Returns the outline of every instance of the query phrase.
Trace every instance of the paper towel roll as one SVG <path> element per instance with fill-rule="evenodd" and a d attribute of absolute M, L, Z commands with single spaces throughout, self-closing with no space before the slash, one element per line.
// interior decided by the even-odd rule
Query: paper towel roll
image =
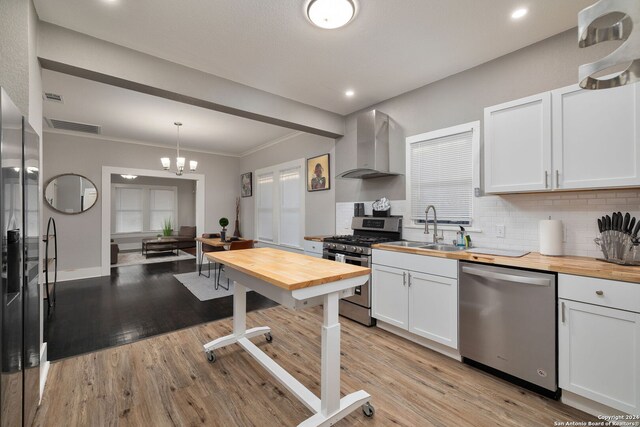
<path fill-rule="evenodd" d="M 539 223 L 539 251 L 542 255 L 559 256 L 563 255 L 563 225 L 561 220 L 541 220 Z"/>

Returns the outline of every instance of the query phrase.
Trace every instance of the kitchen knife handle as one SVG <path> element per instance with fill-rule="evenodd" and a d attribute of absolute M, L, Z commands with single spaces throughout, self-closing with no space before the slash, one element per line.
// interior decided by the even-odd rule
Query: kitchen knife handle
<path fill-rule="evenodd" d="M 557 169 L 556 168 L 555 175 L 556 188 L 560 188 L 559 175 L 559 170 Z"/>
<path fill-rule="evenodd" d="M 545 170 L 545 188 L 549 188 L 548 181 L 548 175 L 549 175 L 548 171 Z"/>

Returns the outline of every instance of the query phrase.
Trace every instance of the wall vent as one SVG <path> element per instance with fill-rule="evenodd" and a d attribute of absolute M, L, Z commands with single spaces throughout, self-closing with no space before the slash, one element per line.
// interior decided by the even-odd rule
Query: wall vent
<path fill-rule="evenodd" d="M 56 119 L 44 118 L 50 128 L 62 130 L 95 134 L 101 134 L 101 126 L 97 125 L 74 122 Z"/>
<path fill-rule="evenodd" d="M 61 103 L 63 103 L 63 99 L 62 95 L 57 94 L 53 93 L 45 92 L 44 95 L 45 99 L 49 101 Z"/>

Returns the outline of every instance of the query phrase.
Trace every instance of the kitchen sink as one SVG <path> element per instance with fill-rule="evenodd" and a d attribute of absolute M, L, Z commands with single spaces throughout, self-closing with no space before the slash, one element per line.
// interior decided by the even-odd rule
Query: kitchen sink
<path fill-rule="evenodd" d="M 450 252 L 455 252 L 462 251 L 466 249 L 465 247 L 461 247 L 449 244 L 429 244 L 425 245 L 419 246 L 416 248 L 422 249 L 439 251 Z"/>
<path fill-rule="evenodd" d="M 425 244 L 424 242 L 408 241 L 395 241 L 397 242 L 393 242 L 383 243 L 386 245 L 396 246 L 403 247 L 409 247 L 413 248 L 415 247 L 419 247 Z"/>

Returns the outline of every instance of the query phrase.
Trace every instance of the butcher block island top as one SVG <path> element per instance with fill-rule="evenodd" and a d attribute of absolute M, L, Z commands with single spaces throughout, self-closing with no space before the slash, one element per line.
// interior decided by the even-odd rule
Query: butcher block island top
<path fill-rule="evenodd" d="M 598 260 L 593 258 L 572 256 L 547 256 L 533 252 L 521 257 L 511 257 L 477 254 L 464 251 L 454 252 L 447 252 L 414 248 L 407 248 L 384 244 L 375 244 L 372 248 L 401 252 L 483 263 L 503 266 L 516 267 L 575 275 L 638 283 L 640 283 L 640 266 L 623 266 Z"/>
<path fill-rule="evenodd" d="M 265 281 L 286 290 L 293 290 L 315 286 L 355 277 L 369 275 L 370 269 L 349 264 L 337 262 L 271 248 L 256 248 L 250 249 L 221 252 L 211 252 L 204 254 L 212 261 L 223 264 L 247 274 Z"/>

